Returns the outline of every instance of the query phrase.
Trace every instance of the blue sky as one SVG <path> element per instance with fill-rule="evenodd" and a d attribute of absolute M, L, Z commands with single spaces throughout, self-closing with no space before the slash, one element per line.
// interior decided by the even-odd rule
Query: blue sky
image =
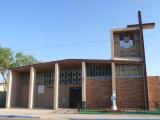
<path fill-rule="evenodd" d="M 127 24 L 132 24 L 137 23 L 137 11 L 142 10 L 143 22 L 155 22 L 156 26 L 154 30 L 147 30 L 144 32 L 145 42 L 146 55 L 147 67 L 148 75 L 160 75 L 160 46 L 160 30 L 159 26 L 160 16 L 160 0 L 93 0 L 0 0 L 0 45 L 4 47 L 10 47 L 14 52 L 21 51 L 27 54 L 32 54 L 38 59 L 42 61 L 48 61 L 71 58 L 77 58 L 100 59 L 111 59 L 110 48 L 110 29 L 117 28 L 126 27 Z"/>

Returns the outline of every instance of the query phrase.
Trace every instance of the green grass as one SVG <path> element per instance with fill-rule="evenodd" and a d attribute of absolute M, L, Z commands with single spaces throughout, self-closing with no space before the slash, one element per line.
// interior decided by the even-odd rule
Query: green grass
<path fill-rule="evenodd" d="M 158 109 L 154 111 L 146 111 L 148 110 L 144 111 L 145 110 L 138 111 L 134 111 L 124 112 L 126 111 L 120 112 L 121 111 L 114 112 L 110 112 L 99 110 L 94 110 L 82 109 L 84 110 L 80 110 L 79 114 L 149 114 L 156 115 L 160 115 L 160 109 Z"/>
<path fill-rule="evenodd" d="M 78 113 L 83 114 L 107 114 L 109 112 L 104 111 L 94 110 L 90 110 L 84 109 L 86 110 L 80 110 L 80 112 Z"/>

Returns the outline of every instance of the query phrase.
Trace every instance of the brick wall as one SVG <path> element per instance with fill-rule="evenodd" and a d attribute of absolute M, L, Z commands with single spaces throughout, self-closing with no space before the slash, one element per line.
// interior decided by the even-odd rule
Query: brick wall
<path fill-rule="evenodd" d="M 144 109 L 145 104 L 144 99 L 144 80 L 139 78 L 139 79 L 137 78 L 135 79 L 116 79 L 116 83 L 117 99 L 117 107 L 120 108 L 129 109 L 127 108 L 140 109 Z"/>
<path fill-rule="evenodd" d="M 135 79 L 116 79 L 116 83 L 117 99 L 117 105 L 118 109 L 122 108 L 127 109 L 144 109 L 145 105 L 144 85 L 144 81 L 143 78 L 137 78 Z M 87 79 L 87 103 L 86 101 L 87 108 L 111 108 L 111 104 L 112 86 L 112 82 L 110 78 L 110 80 L 106 80 L 96 79 L 97 80 L 91 79 Z M 160 108 L 160 78 L 155 76 L 153 77 L 148 77 L 147 84 L 148 82 L 148 95 L 149 109 L 151 109 Z"/>
<path fill-rule="evenodd" d="M 148 82 L 148 91 L 149 105 L 149 109 L 151 109 L 160 108 L 160 78 L 157 76 L 149 76 L 147 80 Z"/>
<path fill-rule="evenodd" d="M 112 83 L 111 79 L 102 80 L 100 79 L 92 80 L 94 79 L 87 79 L 86 84 L 87 84 L 86 87 L 86 94 L 87 98 L 86 105 L 87 108 L 111 108 L 111 101 L 112 87 Z"/>

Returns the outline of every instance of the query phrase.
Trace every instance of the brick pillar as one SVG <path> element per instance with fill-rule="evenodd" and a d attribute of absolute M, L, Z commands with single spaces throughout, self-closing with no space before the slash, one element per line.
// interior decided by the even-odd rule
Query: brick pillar
<path fill-rule="evenodd" d="M 7 93 L 6 104 L 6 108 L 10 108 L 11 107 L 10 103 L 11 105 L 11 96 L 12 82 L 12 73 L 10 69 L 8 73 L 8 79 L 7 77 L 8 81 L 8 85 L 7 88 L 8 86 Z"/>
<path fill-rule="evenodd" d="M 83 103 L 82 107 L 85 108 L 86 106 L 86 66 L 85 62 L 82 62 L 82 103 Z"/>
<path fill-rule="evenodd" d="M 35 84 L 36 72 L 34 68 L 32 66 L 30 69 L 30 76 L 29 89 L 29 95 L 28 108 L 31 109 L 33 108 L 34 104 L 34 89 L 35 91 L 34 87 L 35 89 Z"/>
<path fill-rule="evenodd" d="M 54 87 L 54 106 L 53 106 L 55 111 L 56 110 L 58 109 L 58 98 L 59 94 L 58 96 L 59 92 L 58 94 L 59 90 L 58 91 L 59 87 L 59 76 L 60 74 L 59 73 L 60 71 L 58 63 L 56 63 L 55 66 L 55 74 Z"/>

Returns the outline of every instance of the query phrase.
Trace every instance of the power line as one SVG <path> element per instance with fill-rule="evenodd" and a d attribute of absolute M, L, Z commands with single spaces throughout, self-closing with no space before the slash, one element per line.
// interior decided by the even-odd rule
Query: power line
<path fill-rule="evenodd" d="M 36 50 L 43 49 L 53 48 L 57 47 L 55 48 L 59 47 L 63 47 L 74 46 L 81 45 L 90 44 L 101 43 L 109 41 L 107 40 L 103 40 L 101 41 L 89 41 L 81 42 L 77 42 L 65 44 L 57 44 L 46 46 L 39 47 L 26 49 L 16 50 L 17 51 L 25 51 Z"/>
<path fill-rule="evenodd" d="M 45 46 L 33 48 L 25 49 L 14 50 L 17 51 L 29 51 L 42 49 L 57 48 L 65 47 L 72 46 L 83 45 L 90 44 L 101 43 L 106 42 L 110 42 L 109 38 L 108 40 L 95 41 L 91 41 L 79 42 L 68 43 L 62 44 L 56 44 Z M 159 36 L 160 36 L 160 34 L 152 34 L 148 35 L 144 35 L 146 36 L 145 39 L 148 38 Z"/>

